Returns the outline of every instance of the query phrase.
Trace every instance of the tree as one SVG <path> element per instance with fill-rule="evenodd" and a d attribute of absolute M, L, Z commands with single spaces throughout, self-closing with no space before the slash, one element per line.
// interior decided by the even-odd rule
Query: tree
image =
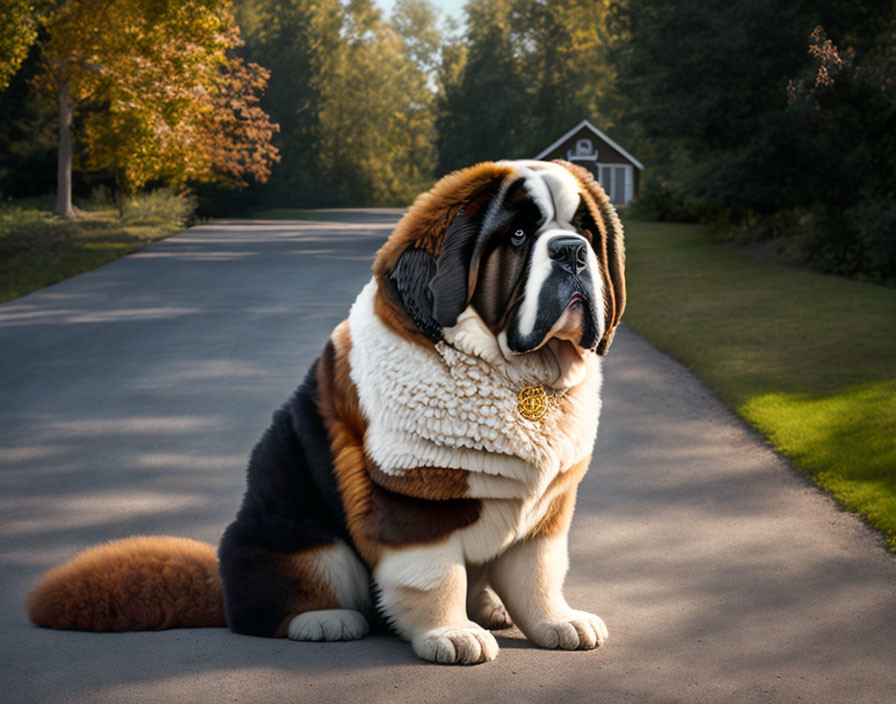
<path fill-rule="evenodd" d="M 414 54 L 422 45 L 405 40 L 384 21 L 370 0 L 354 0 L 346 6 L 342 34 L 344 43 L 323 87 L 320 136 L 321 161 L 336 188 L 338 202 L 404 204 L 430 182 L 435 158 L 433 143 L 435 138 L 432 110 L 433 97 L 423 63 L 415 63 Z M 408 34 L 429 27 L 424 23 Z"/>
<path fill-rule="evenodd" d="M 693 3 L 688 0 L 623 0 L 619 14 L 625 35 L 613 55 L 628 116 L 642 140 L 635 146 L 653 166 L 641 189 L 640 202 L 650 201 L 656 215 L 674 218 L 711 217 L 741 226 L 752 238 L 791 235 L 801 252 L 826 270 L 893 281 L 896 268 L 896 212 L 893 185 L 896 124 L 896 3 L 871 0 L 742 0 Z M 818 25 L 836 33 L 836 41 L 828 40 Z"/>
<path fill-rule="evenodd" d="M 521 47 L 520 56 L 524 74 L 532 80 L 527 150 L 532 154 L 551 143 L 558 135 L 558 131 L 568 129 L 585 118 L 601 125 L 601 129 L 613 132 L 614 118 L 611 109 L 611 99 L 616 76 L 608 57 L 615 36 L 611 30 L 610 14 L 611 0 L 552 0 L 547 2 L 518 2 L 514 22 L 516 44 Z"/>
<path fill-rule="evenodd" d="M 599 122 L 606 129 L 612 128 L 611 98 L 615 75 L 607 55 L 614 37 L 609 30 L 610 0 L 543 0 L 471 0 L 466 7 L 468 21 L 466 36 L 443 47 L 438 107 L 439 173 L 488 158 L 531 157 L 567 129 L 586 118 Z"/>
<path fill-rule="evenodd" d="M 795 148 L 800 137 L 785 117 L 787 80 L 800 72 L 805 64 L 805 39 L 816 24 L 829 20 L 848 36 L 860 37 L 863 47 L 875 45 L 873 26 L 888 26 L 894 5 L 873 0 L 715 0 L 699 3 L 683 0 L 622 0 L 619 11 L 625 36 L 612 55 L 619 74 L 619 93 L 626 98 L 621 110 L 636 127 L 632 133 L 645 138 L 635 146 L 654 167 L 651 173 L 663 172 L 671 190 L 700 200 L 702 211 L 723 212 L 737 220 L 756 214 L 767 216 L 789 206 L 805 177 L 805 166 Z"/>
<path fill-rule="evenodd" d="M 0 6 L 0 91 L 4 90 L 9 84 L 10 80 L 25 59 L 31 46 L 36 38 L 37 30 L 33 12 L 32 3 L 27 0 L 5 0 Z"/>
<path fill-rule="evenodd" d="M 12 78 L 8 87 L 0 93 L 0 197 L 12 197 L 33 196 L 54 191 L 58 146 L 58 131 L 56 123 L 56 111 L 51 103 L 36 95 L 31 88 L 34 79 L 40 72 L 39 50 L 36 44 L 31 47 L 28 55 Z"/>
<path fill-rule="evenodd" d="M 513 0 L 471 0 L 466 6 L 467 30 L 464 42 L 466 51 L 459 51 L 455 46 L 445 53 L 440 77 L 441 89 L 438 111 L 438 172 L 443 173 L 481 160 L 528 155 L 521 147 L 528 128 L 530 93 L 534 83 L 525 76 L 519 53 L 521 49 L 513 28 Z"/>
<path fill-rule="evenodd" d="M 786 113 L 797 139 L 804 171 L 799 188 L 793 188 L 793 204 L 809 209 L 815 214 L 815 230 L 805 247 L 809 255 L 826 270 L 849 275 L 862 275 L 880 281 L 896 284 L 896 187 L 892 178 L 896 170 L 896 51 L 893 40 L 896 33 L 896 17 L 889 26 L 884 26 L 878 47 L 872 46 L 861 61 L 853 48 L 839 49 L 819 25 L 809 36 L 810 66 L 788 84 L 789 104 Z"/>
<path fill-rule="evenodd" d="M 245 31 L 246 43 L 241 52 L 244 57 L 267 67 L 271 72 L 269 84 L 260 106 L 282 127 L 274 140 L 283 158 L 273 170 L 270 183 L 262 187 L 253 186 L 251 195 L 263 205 L 280 207 L 317 205 L 330 201 L 333 187 L 320 160 L 320 140 L 322 95 L 327 79 L 338 59 L 341 45 L 342 11 L 339 0 L 240 0 L 236 6 L 237 17 Z"/>
<path fill-rule="evenodd" d="M 239 34 L 225 0 L 72 0 L 52 8 L 41 22 L 47 37 L 42 46 L 43 87 L 55 93 L 58 104 L 60 139 L 56 212 L 66 216 L 75 215 L 71 203 L 72 123 L 75 110 L 84 112 L 82 165 L 88 169 L 107 169 L 115 174 L 120 193 L 127 194 L 152 179 L 176 183 L 215 180 L 227 184 L 242 183 L 245 176 L 264 179 L 277 153 L 267 145 L 275 128 L 257 108 L 257 91 L 264 87 L 265 72 L 257 66 L 246 66 L 228 54 L 239 42 Z M 225 136 L 216 131 L 224 122 L 230 127 Z M 252 156 L 235 158 L 237 151 Z"/>
<path fill-rule="evenodd" d="M 404 52 L 414 63 L 421 73 L 434 79 L 438 66 L 439 53 L 442 36 L 438 26 L 438 11 L 428 0 L 397 0 L 394 4 L 389 24 L 404 42 Z"/>
<path fill-rule="evenodd" d="M 269 73 L 258 65 L 228 58 L 193 81 L 187 80 L 166 86 L 165 75 L 176 67 L 170 62 L 147 65 L 142 76 L 132 75 L 128 81 L 119 81 L 110 91 L 116 103 L 107 111 L 88 111 L 83 122 L 82 141 L 88 146 L 82 162 L 87 170 L 113 172 L 122 194 L 130 193 L 149 181 L 158 180 L 177 185 L 189 182 L 214 182 L 226 188 L 245 186 L 249 176 L 261 181 L 268 179 L 271 165 L 279 157 L 270 140 L 277 128 L 259 107 L 259 94 L 264 88 Z"/>
<path fill-rule="evenodd" d="M 246 29 L 247 39 L 244 55 L 271 68 L 271 78 L 264 105 L 283 127 L 277 141 L 284 160 L 275 168 L 269 185 L 252 188 L 257 204 L 281 207 L 374 203 L 403 203 L 429 182 L 434 162 L 431 69 L 438 43 L 434 9 L 423 0 L 408 0 L 396 4 L 392 23 L 385 22 L 379 10 L 368 0 L 341 3 L 337 0 L 242 0 L 237 6 L 237 15 Z"/>

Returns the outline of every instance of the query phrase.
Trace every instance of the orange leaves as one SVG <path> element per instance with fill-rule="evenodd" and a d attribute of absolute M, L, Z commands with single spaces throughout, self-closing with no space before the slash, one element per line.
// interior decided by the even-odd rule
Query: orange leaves
<path fill-rule="evenodd" d="M 822 26 L 817 26 L 810 35 L 809 53 L 816 59 L 819 64 L 815 81 L 815 87 L 825 87 L 833 85 L 834 79 L 831 74 L 843 68 L 852 66 L 855 52 L 850 48 L 845 51 L 842 57 L 838 48 L 826 36 Z"/>
<path fill-rule="evenodd" d="M 276 128 L 257 104 L 266 84 L 268 73 L 254 65 L 247 66 L 229 54 L 242 41 L 226 0 L 71 0 L 44 21 L 49 38 L 42 50 L 49 80 L 68 83 L 75 107 L 83 113 L 81 133 L 76 136 L 82 147 L 81 168 L 114 171 L 122 187 L 130 192 L 153 179 L 179 185 L 188 181 L 215 181 L 232 186 L 245 184 L 248 178 L 266 179 L 278 154 L 269 141 Z"/>
<path fill-rule="evenodd" d="M 845 79 L 854 83 L 862 69 L 855 66 L 855 51 L 851 48 L 841 50 L 829 39 L 821 26 L 817 26 L 810 34 L 808 52 L 815 62 L 813 80 L 789 81 L 787 88 L 788 101 L 791 105 L 802 101 L 817 111 L 820 109 L 819 97 L 825 89 L 833 87 L 836 81 Z"/>
<path fill-rule="evenodd" d="M 223 185 L 238 186 L 246 185 L 246 179 L 250 177 L 263 183 L 269 177 L 272 164 L 279 160 L 279 155 L 270 140 L 279 127 L 271 122 L 259 105 L 260 94 L 267 82 L 270 72 L 254 63 L 246 64 L 238 59 L 232 59 L 221 69 L 215 91 L 208 95 L 208 110 L 201 115 L 200 128 L 208 138 L 200 141 L 201 158 L 205 163 L 208 177 L 196 180 L 213 180 Z"/>

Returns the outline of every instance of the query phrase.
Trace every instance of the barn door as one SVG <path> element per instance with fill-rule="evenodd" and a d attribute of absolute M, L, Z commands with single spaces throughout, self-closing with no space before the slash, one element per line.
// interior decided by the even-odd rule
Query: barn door
<path fill-rule="evenodd" d="M 630 175 L 630 166 L 615 165 L 599 165 L 599 182 L 610 198 L 612 203 L 617 204 L 626 204 L 630 199 L 628 196 L 632 189 L 629 183 Z"/>

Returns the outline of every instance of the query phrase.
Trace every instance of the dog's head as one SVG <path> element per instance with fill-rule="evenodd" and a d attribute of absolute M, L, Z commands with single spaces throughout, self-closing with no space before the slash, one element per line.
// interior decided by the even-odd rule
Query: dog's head
<path fill-rule="evenodd" d="M 483 163 L 448 175 L 417 199 L 378 254 L 374 264 L 380 295 L 377 314 L 408 337 L 432 343 L 447 339 L 461 317 L 477 316 L 498 342 L 506 359 L 547 352 L 565 369 L 591 352 L 605 355 L 625 305 L 623 228 L 608 198 L 587 170 L 566 162 L 504 161 Z"/>

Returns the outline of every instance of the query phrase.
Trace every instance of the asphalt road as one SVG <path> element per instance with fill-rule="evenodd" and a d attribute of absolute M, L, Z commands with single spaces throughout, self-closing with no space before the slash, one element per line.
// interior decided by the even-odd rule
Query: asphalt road
<path fill-rule="evenodd" d="M 896 560 L 879 537 L 800 478 L 679 365 L 623 327 L 606 362 L 604 408 L 593 465 L 581 488 L 572 533 L 567 595 L 572 605 L 599 613 L 610 627 L 610 641 L 598 651 L 569 653 L 535 649 L 513 630 L 500 633 L 498 660 L 472 668 L 435 666 L 416 660 L 408 645 L 386 634 L 351 643 L 317 644 L 243 637 L 218 629 L 119 634 L 44 631 L 28 623 L 21 603 L 41 572 L 95 543 L 136 534 L 173 534 L 215 542 L 239 505 L 248 453 L 278 405 L 288 397 L 368 277 L 371 257 L 398 217 L 398 211 L 319 212 L 317 221 L 220 223 L 200 226 L 90 273 L 0 307 L 0 699 L 10 702 L 454 702 L 893 702 L 896 697 Z"/>

